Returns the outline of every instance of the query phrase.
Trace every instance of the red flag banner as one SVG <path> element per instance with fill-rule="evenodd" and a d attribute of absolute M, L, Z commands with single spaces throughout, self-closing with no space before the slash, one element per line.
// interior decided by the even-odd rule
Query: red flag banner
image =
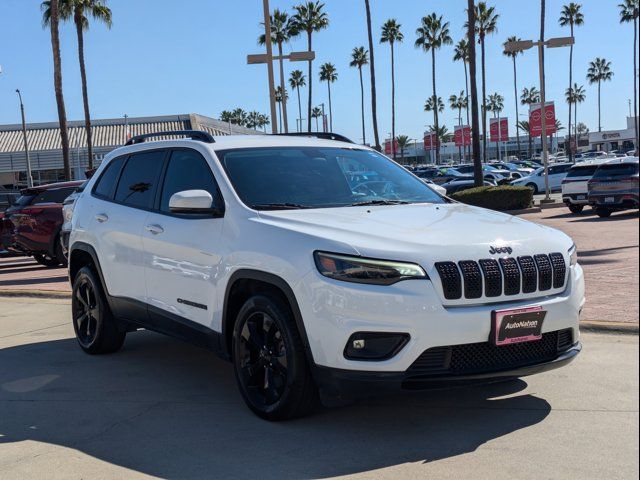
<path fill-rule="evenodd" d="M 454 139 L 456 147 L 465 147 L 471 145 L 471 129 L 468 125 L 458 126 L 454 127 Z"/>
<path fill-rule="evenodd" d="M 424 138 L 424 146 L 425 150 L 435 150 L 438 143 L 436 138 L 436 134 L 433 132 L 428 132 L 430 133 L 425 133 Z"/>
<path fill-rule="evenodd" d="M 542 113 L 541 104 L 531 104 L 529 114 L 530 134 L 533 137 L 539 137 L 542 133 Z M 554 102 L 546 102 L 545 107 L 546 129 L 547 136 L 556 133 L 555 120 L 556 122 L 555 111 L 555 107 Z"/>
<path fill-rule="evenodd" d="M 508 118 L 490 118 L 490 142 L 496 142 L 500 141 L 505 142 L 509 140 L 508 123 Z"/>
<path fill-rule="evenodd" d="M 390 155 L 393 153 L 392 148 L 391 140 L 389 139 L 390 140 L 385 140 L 384 149 L 384 153 L 388 155 Z M 394 141 L 395 147 L 395 152 L 398 153 L 399 149 L 397 140 Z"/>

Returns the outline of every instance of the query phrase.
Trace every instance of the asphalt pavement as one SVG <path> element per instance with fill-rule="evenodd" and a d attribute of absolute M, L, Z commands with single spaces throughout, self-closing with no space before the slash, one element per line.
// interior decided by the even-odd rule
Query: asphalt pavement
<path fill-rule="evenodd" d="M 362 478 L 587 479 L 638 479 L 638 402 L 638 335 L 583 334 L 584 352 L 569 367 L 520 380 L 486 386 L 407 394 L 366 400 L 347 407 L 320 410 L 315 416 L 285 423 L 268 423 L 253 416 L 243 404 L 235 385 L 232 368 L 206 351 L 143 330 L 129 335 L 121 353 L 96 358 L 82 353 L 74 341 L 67 301 L 0 298 L 0 479 L 22 479 L 253 478 L 266 479 L 331 478 L 335 477 Z"/>

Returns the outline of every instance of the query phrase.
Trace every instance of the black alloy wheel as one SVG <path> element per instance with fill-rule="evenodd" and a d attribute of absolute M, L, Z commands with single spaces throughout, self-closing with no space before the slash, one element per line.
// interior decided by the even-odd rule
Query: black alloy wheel
<path fill-rule="evenodd" d="M 306 359 L 304 347 L 289 305 L 280 296 L 267 294 L 255 294 L 247 300 L 237 315 L 233 333 L 233 357 L 235 374 L 240 391 L 247 406 L 258 416 L 269 421 L 285 420 L 303 416 L 311 412 L 317 405 L 318 391 L 313 379 Z"/>
<path fill-rule="evenodd" d="M 80 346 L 88 354 L 100 354 L 113 353 L 121 348 L 125 340 L 126 332 L 120 329 L 116 320 L 112 314 L 108 304 L 101 284 L 93 270 L 89 267 L 83 267 L 74 278 L 72 297 L 72 321 L 77 340 Z"/>
<path fill-rule="evenodd" d="M 240 334 L 241 340 L 239 344 L 240 372 L 243 384 L 247 386 L 247 391 L 253 402 L 269 407 L 277 403 L 281 398 L 287 383 L 288 368 L 287 359 L 287 351 L 281 331 L 271 316 L 263 312 L 256 312 L 246 319 Z"/>

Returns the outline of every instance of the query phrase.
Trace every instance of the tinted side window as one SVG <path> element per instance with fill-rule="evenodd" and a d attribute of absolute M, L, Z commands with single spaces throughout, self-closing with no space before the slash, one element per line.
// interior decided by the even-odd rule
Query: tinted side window
<path fill-rule="evenodd" d="M 143 208 L 152 208 L 166 151 L 154 151 L 131 155 L 124 168 L 119 181 L 115 196 L 115 200 L 131 206 Z"/>
<path fill-rule="evenodd" d="M 70 195 L 77 189 L 74 187 L 70 187 L 68 188 L 50 189 L 43 192 L 36 197 L 33 202 L 33 205 L 53 203 L 60 204 Z"/>
<path fill-rule="evenodd" d="M 169 202 L 172 195 L 178 192 L 188 190 L 204 190 L 208 192 L 212 195 L 215 205 L 219 200 L 219 195 L 217 185 L 213 175 L 205 159 L 198 153 L 194 151 L 182 150 L 172 153 L 166 173 L 161 199 L 160 210 L 164 212 L 169 212 Z"/>
<path fill-rule="evenodd" d="M 126 157 L 119 157 L 110 162 L 98 180 L 93 192 L 99 196 L 107 198 L 111 197 L 114 191 L 117 180 L 123 163 Z"/>

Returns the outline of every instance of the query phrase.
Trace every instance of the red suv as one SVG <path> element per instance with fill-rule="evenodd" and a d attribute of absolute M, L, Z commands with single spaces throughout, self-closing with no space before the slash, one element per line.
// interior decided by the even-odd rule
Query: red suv
<path fill-rule="evenodd" d="M 6 210 L 2 223 L 0 243 L 8 250 L 31 256 L 39 263 L 48 267 L 53 267 L 67 264 L 60 243 L 60 231 L 63 223 L 62 204 L 66 198 L 74 192 L 84 182 L 76 181 L 39 186 L 22 190 L 16 204 Z"/>

